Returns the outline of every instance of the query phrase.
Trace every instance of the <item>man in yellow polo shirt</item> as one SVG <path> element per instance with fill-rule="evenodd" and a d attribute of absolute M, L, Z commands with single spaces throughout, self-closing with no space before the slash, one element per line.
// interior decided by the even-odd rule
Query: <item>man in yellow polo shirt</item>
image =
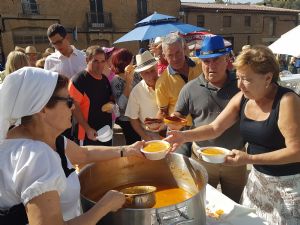
<path fill-rule="evenodd" d="M 179 93 L 182 88 L 188 81 L 192 80 L 197 77 L 202 73 L 201 61 L 197 58 L 190 58 L 186 56 L 185 51 L 185 40 L 176 34 L 170 34 L 163 40 L 162 45 L 163 53 L 165 57 L 169 64 L 167 68 L 161 75 L 157 82 L 155 87 L 156 93 L 157 104 L 159 108 L 158 118 L 162 118 L 173 113 L 178 97 Z"/>
<path fill-rule="evenodd" d="M 155 88 L 157 104 L 159 108 L 158 118 L 163 118 L 166 116 L 171 115 L 174 111 L 177 100 L 180 92 L 182 88 L 188 81 L 192 80 L 197 77 L 202 73 L 202 69 L 201 62 L 198 58 L 190 58 L 186 56 L 185 51 L 185 40 L 176 34 L 171 34 L 162 40 L 162 46 L 163 54 L 169 65 L 165 71 L 161 75 L 157 82 Z M 190 155 L 190 150 L 184 149 L 186 150 L 178 151 L 186 155 Z M 192 125 L 192 121 L 190 117 L 188 119 L 188 126 Z"/>

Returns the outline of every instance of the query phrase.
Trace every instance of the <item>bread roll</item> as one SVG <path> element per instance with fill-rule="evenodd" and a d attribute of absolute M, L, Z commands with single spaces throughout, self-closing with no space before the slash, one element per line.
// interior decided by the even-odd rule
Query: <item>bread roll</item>
<path fill-rule="evenodd" d="M 102 109 L 103 112 L 112 112 L 114 105 L 112 102 L 107 102 L 109 103 L 104 104 L 101 109 Z"/>

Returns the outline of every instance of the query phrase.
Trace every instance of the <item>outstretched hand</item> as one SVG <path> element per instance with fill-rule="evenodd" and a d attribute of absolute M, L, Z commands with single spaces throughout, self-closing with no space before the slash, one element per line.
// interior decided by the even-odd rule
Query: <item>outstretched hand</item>
<path fill-rule="evenodd" d="M 173 152 L 180 146 L 185 142 L 184 139 L 183 132 L 179 131 L 178 131 L 172 130 L 174 131 L 169 131 L 167 132 L 167 136 L 164 140 L 170 143 L 171 145 L 170 151 L 168 152 Z"/>
<path fill-rule="evenodd" d="M 131 145 L 126 146 L 125 149 L 125 156 L 135 156 L 144 158 L 144 156 L 140 150 L 142 149 L 145 144 L 145 141 L 138 141 Z"/>

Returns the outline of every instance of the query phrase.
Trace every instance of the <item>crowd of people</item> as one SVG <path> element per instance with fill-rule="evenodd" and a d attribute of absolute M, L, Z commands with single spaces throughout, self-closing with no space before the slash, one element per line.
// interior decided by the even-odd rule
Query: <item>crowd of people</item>
<path fill-rule="evenodd" d="M 149 45 L 149 49 L 141 49 L 136 56 L 127 49 L 94 45 L 89 47 L 84 51 L 78 49 L 69 41 L 66 30 L 61 24 L 52 24 L 47 31 L 48 39 L 53 48 L 46 49 L 39 60 L 35 46 L 29 46 L 24 49 L 18 46 L 8 55 L 4 70 L 0 74 L 0 221 L 6 224 L 94 224 L 109 212 L 118 210 L 125 202 L 124 194 L 113 190 L 109 191 L 86 213 L 81 213 L 80 198 L 80 185 L 74 166 L 116 158 L 129 156 L 144 157 L 140 150 L 146 141 L 164 139 L 171 144 L 171 151 L 194 158 L 206 168 L 209 178 L 208 183 L 216 188 L 220 184 L 221 191 L 234 201 L 255 209 L 257 214 L 271 224 L 286 224 L 295 225 L 300 223 L 300 139 L 300 121 L 297 117 L 300 107 L 300 98 L 292 90 L 277 85 L 280 69 L 280 61 L 267 47 L 246 45 L 233 61 L 231 48 L 225 46 L 223 37 L 217 35 L 207 36 L 203 41 L 202 46 L 196 57 L 192 57 L 185 41 L 180 35 L 173 33 L 163 37 L 158 37 Z M 232 150 L 223 164 L 213 164 L 203 161 L 197 152 L 198 147 L 217 146 Z M 126 142 L 126 146 L 113 146 L 112 139 L 104 142 L 97 139 L 97 130 L 108 125 L 112 130 L 114 122 L 122 128 Z M 173 116 L 187 119 L 187 124 L 172 130 L 162 124 L 153 130 L 144 122 L 149 118 L 160 120 L 168 116 Z M 249 177 L 247 173 L 247 164 L 253 164 Z M 290 58 L 295 70 L 298 59 Z"/>
<path fill-rule="evenodd" d="M 280 72 L 281 71 L 288 71 L 293 74 L 300 74 L 300 58 L 297 58 L 293 56 L 283 55 L 277 55 L 277 59 L 279 63 Z"/>

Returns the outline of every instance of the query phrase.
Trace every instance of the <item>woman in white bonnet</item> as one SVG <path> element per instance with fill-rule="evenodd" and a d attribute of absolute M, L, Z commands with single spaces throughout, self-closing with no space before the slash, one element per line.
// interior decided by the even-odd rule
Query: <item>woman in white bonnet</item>
<path fill-rule="evenodd" d="M 0 91 L 0 214 L 0 224 L 18 225 L 29 224 L 33 225 L 52 224 L 83 224 L 87 225 L 94 224 L 110 211 L 116 211 L 123 205 L 125 198 L 122 193 L 115 191 L 109 191 L 88 212 L 81 215 L 80 202 L 80 184 L 77 176 L 71 164 L 80 164 L 131 155 L 142 156 L 139 150 L 144 143 L 138 142 L 130 146 L 118 147 L 94 146 L 81 147 L 60 135 L 65 129 L 71 126 L 71 115 L 74 108 L 73 101 L 69 96 L 67 88 L 68 79 L 56 73 L 37 68 L 25 67 L 13 73 L 6 78 Z M 22 117 L 22 124 L 8 131 L 11 122 Z"/>

